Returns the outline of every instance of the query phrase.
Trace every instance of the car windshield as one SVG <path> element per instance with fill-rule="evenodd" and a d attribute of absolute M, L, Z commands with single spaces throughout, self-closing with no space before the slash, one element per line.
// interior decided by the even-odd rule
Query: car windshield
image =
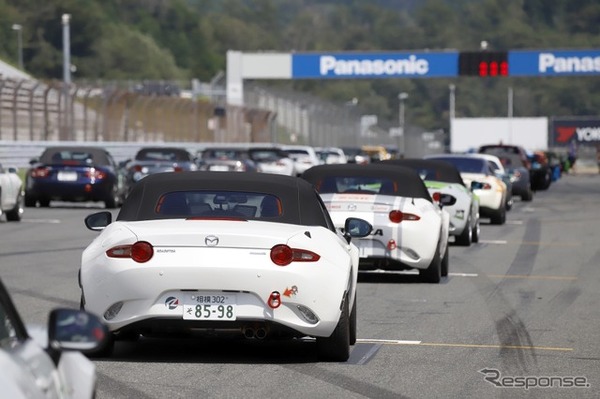
<path fill-rule="evenodd" d="M 197 191 L 178 191 L 165 193 L 159 199 L 155 207 L 155 214 L 163 216 L 171 216 L 175 218 L 186 217 L 215 218 L 230 217 L 259 220 L 276 218 L 282 216 L 284 211 L 281 200 L 272 194 L 236 191 Z"/>

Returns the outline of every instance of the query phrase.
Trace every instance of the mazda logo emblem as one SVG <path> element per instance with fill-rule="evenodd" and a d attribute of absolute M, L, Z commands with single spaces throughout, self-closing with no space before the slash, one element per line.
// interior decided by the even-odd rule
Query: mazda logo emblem
<path fill-rule="evenodd" d="M 217 246 L 219 243 L 219 238 L 215 236 L 211 235 L 206 237 L 204 241 L 206 246 Z"/>

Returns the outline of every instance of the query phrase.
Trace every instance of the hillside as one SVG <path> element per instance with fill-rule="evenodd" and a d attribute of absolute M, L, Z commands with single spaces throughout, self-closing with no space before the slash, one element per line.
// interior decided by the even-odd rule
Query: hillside
<path fill-rule="evenodd" d="M 470 1 L 430 0 L 425 1 L 293 0 L 53 0 L 0 0 L 0 57 L 16 64 L 17 45 L 16 32 L 11 29 L 13 23 L 22 25 L 24 61 L 27 72 L 44 79 L 62 78 L 62 27 L 60 23 L 62 13 L 71 13 L 71 42 L 72 62 L 77 68 L 72 79 L 167 79 L 188 80 L 192 78 L 208 81 L 225 67 L 225 54 L 228 49 L 247 51 L 271 50 L 284 51 L 323 51 L 435 49 L 451 48 L 463 50 L 478 49 L 481 41 L 486 40 L 492 49 L 550 48 L 600 48 L 600 3 L 593 0 L 485 0 Z M 507 114 L 506 96 L 509 86 L 514 88 L 515 116 L 574 115 L 596 115 L 600 105 L 600 78 L 521 79 L 480 79 L 476 78 L 413 80 L 371 80 L 324 82 L 306 81 L 273 83 L 316 94 L 341 103 L 357 97 L 364 112 L 380 115 L 382 119 L 397 119 L 397 93 L 411 93 L 407 108 L 407 122 L 432 129 L 448 127 L 448 86 L 451 82 L 457 86 L 456 116 L 502 116 Z"/>

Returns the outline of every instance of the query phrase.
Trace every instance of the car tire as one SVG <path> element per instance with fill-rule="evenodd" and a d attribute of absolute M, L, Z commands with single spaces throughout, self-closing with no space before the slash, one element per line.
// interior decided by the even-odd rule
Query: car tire
<path fill-rule="evenodd" d="M 441 266 L 442 261 L 441 257 L 439 253 L 439 242 L 435 252 L 434 257 L 428 268 L 419 270 L 419 274 L 423 282 L 435 284 L 439 283 L 441 279 Z"/>
<path fill-rule="evenodd" d="M 34 197 L 30 195 L 25 194 L 24 203 L 26 207 L 36 207 L 37 203 L 37 199 Z"/>
<path fill-rule="evenodd" d="M 471 225 L 472 224 L 471 217 L 469 217 L 465 226 L 463 230 L 460 235 L 456 236 L 455 241 L 456 245 L 466 246 L 470 246 L 472 242 L 472 237 L 473 233 Z"/>
<path fill-rule="evenodd" d="M 23 209 L 23 197 L 20 191 L 17 197 L 15 206 L 10 210 L 6 212 L 6 217 L 7 221 L 19 221 L 22 219 Z"/>
<path fill-rule="evenodd" d="M 448 276 L 449 268 L 449 247 L 450 246 L 446 245 L 446 249 L 443 257 L 441 261 L 441 275 L 442 277 L 446 277 Z"/>
<path fill-rule="evenodd" d="M 528 187 L 527 191 L 523 194 L 521 196 L 521 200 L 527 202 L 532 201 L 533 197 L 533 193 L 530 187 Z"/>
<path fill-rule="evenodd" d="M 350 353 L 350 325 L 348 311 L 349 313 L 348 297 L 344 301 L 341 315 L 337 325 L 330 337 L 317 337 L 316 341 L 318 354 L 319 358 L 323 360 L 332 361 L 344 362 L 348 360 Z"/>
<path fill-rule="evenodd" d="M 50 203 L 50 199 L 45 198 L 41 198 L 39 199 L 40 207 L 49 207 Z"/>
<path fill-rule="evenodd" d="M 357 303 L 356 294 L 355 292 L 355 297 L 353 303 L 352 311 L 350 312 L 349 329 L 349 341 L 350 345 L 355 345 L 357 338 Z"/>
<path fill-rule="evenodd" d="M 491 218 L 491 223 L 497 225 L 501 225 L 505 223 L 506 219 L 506 210 L 504 206 L 501 207 L 501 208 L 497 210 Z"/>
<path fill-rule="evenodd" d="M 480 225 L 479 218 L 473 227 L 472 238 L 472 243 L 477 243 L 479 242 L 480 232 Z"/>

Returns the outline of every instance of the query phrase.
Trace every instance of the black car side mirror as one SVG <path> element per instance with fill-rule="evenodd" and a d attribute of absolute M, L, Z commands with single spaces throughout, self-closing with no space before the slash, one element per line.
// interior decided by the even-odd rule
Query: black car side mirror
<path fill-rule="evenodd" d="M 112 214 L 108 211 L 102 211 L 87 216 L 85 219 L 85 224 L 87 228 L 93 231 L 101 231 L 107 226 L 112 223 Z"/>
<path fill-rule="evenodd" d="M 350 217 L 346 219 L 344 227 L 344 236 L 349 244 L 352 237 L 362 238 L 367 236 L 371 233 L 373 228 L 371 224 L 363 219 Z"/>

